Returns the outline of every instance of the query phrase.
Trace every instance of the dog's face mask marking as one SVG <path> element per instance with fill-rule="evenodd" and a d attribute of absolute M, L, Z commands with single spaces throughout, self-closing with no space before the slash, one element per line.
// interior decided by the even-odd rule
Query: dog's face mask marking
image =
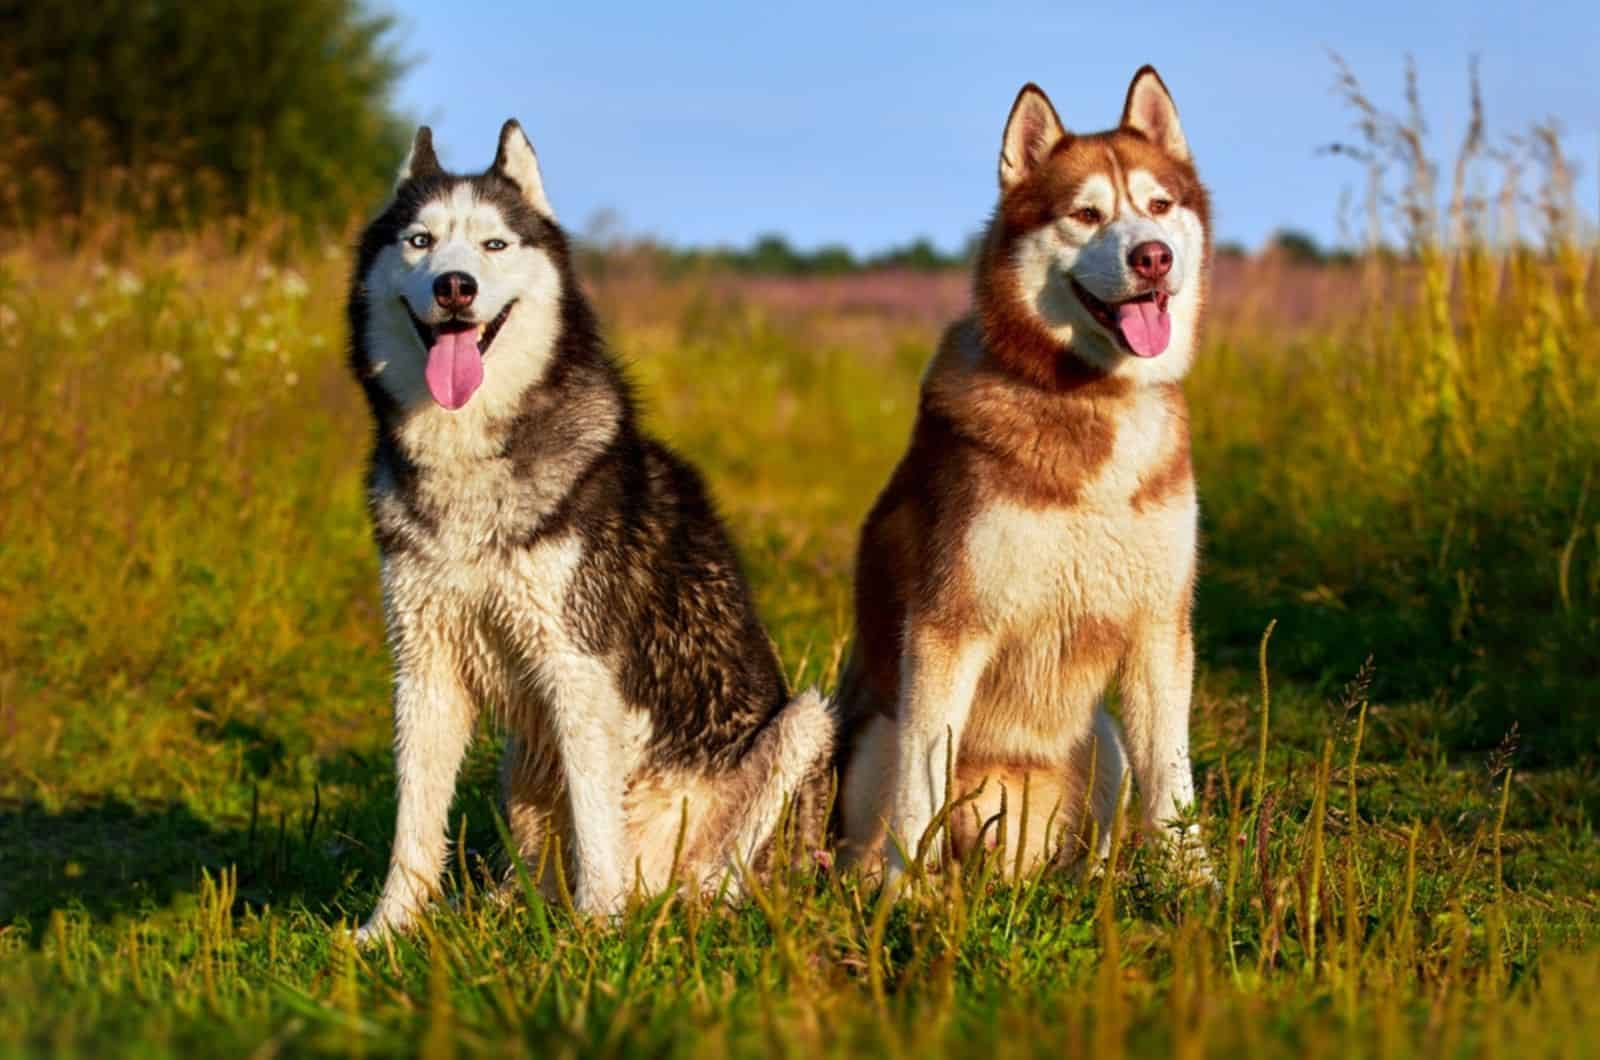
<path fill-rule="evenodd" d="M 396 198 L 369 235 L 381 241 L 362 281 L 368 309 L 369 342 L 380 382 L 404 405 L 427 397 L 445 410 L 459 410 L 506 368 L 490 356 L 499 345 L 513 357 L 542 353 L 521 342 L 553 317 L 560 299 L 561 275 L 546 246 L 553 222 L 532 149 L 516 123 L 507 123 L 494 167 L 476 178 L 449 175 L 440 170 L 425 129 L 420 132 L 397 185 Z"/>
<path fill-rule="evenodd" d="M 1190 356 L 1202 297 L 1200 277 L 1207 251 L 1206 206 L 1171 99 L 1153 71 L 1135 77 L 1120 127 L 1110 132 L 1077 137 L 1066 131 L 1045 95 L 1031 85 L 1019 95 L 1006 129 L 1001 158 L 1001 217 L 1009 238 L 1005 249 L 1016 278 L 1016 296 L 1041 325 L 1085 360 L 1105 370 L 1130 370 L 1146 376 L 1181 374 Z M 1142 361 L 1169 360 L 1172 364 L 1128 365 L 1129 357 Z"/>

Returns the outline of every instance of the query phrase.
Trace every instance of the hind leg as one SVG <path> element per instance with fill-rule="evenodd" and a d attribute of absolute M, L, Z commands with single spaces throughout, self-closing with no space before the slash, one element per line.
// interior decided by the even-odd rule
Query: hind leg
<path fill-rule="evenodd" d="M 863 725 L 841 775 L 838 808 L 841 833 L 839 843 L 842 863 L 846 866 L 861 865 L 877 869 L 885 841 L 887 807 L 893 766 L 894 723 L 886 716 L 876 715 Z"/>
<path fill-rule="evenodd" d="M 785 852 L 799 860 L 820 839 L 828 782 L 827 764 L 834 744 L 835 722 L 830 704 L 814 690 L 805 690 L 789 702 L 760 735 L 731 787 L 742 795 L 739 810 L 732 823 L 729 844 L 724 856 L 726 866 L 771 867 L 776 829 L 787 814 L 793 830 L 786 838 L 800 846 Z"/>
<path fill-rule="evenodd" d="M 513 847 L 506 852 L 509 859 L 519 859 L 533 883 L 549 898 L 554 898 L 555 873 L 548 859 L 555 855 L 554 842 L 562 833 L 562 822 L 559 810 L 563 794 L 557 772 L 548 758 L 530 752 L 528 742 L 514 735 L 508 741 L 500 766 L 500 782 L 505 820 Z M 514 863 L 509 869 L 501 891 L 521 888 Z M 563 838 L 562 849 L 570 847 L 570 840 Z"/>
<path fill-rule="evenodd" d="M 951 825 L 956 856 L 963 859 L 983 848 L 992 851 L 1005 847 L 1004 872 L 1029 871 L 1044 861 L 1064 866 L 1083 862 L 1094 868 L 1107 857 L 1128 766 L 1117 722 L 1101 705 L 1096 705 L 1090 726 L 1072 748 L 1063 764 L 1003 758 L 964 756 L 957 769 L 957 794 L 964 802 L 952 814 Z"/>
<path fill-rule="evenodd" d="M 1077 823 L 1076 834 L 1067 836 L 1060 850 L 1061 861 L 1068 864 L 1084 860 L 1091 869 L 1098 868 L 1108 856 L 1120 800 L 1126 805 L 1124 785 L 1130 769 L 1120 729 L 1115 719 L 1101 703 L 1096 706 L 1091 732 L 1073 751 L 1070 766 L 1071 788 L 1079 802 L 1072 817 Z"/>
<path fill-rule="evenodd" d="M 827 701 L 810 689 L 789 702 L 757 732 L 745 755 L 729 768 L 678 770 L 654 768 L 643 770 L 630 782 L 626 802 L 630 847 L 637 855 L 632 868 L 639 886 L 648 894 L 679 884 L 708 894 L 726 888 L 727 897 L 741 896 L 751 875 L 813 863 L 824 837 L 834 722 Z"/>

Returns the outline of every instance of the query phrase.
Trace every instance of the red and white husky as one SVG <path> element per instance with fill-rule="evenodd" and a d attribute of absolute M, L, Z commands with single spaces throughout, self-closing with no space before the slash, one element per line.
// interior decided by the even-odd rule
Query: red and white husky
<path fill-rule="evenodd" d="M 1023 845 L 1024 866 L 1075 855 L 1096 819 L 1103 847 L 1126 770 L 1132 767 L 1146 824 L 1205 875 L 1197 833 L 1173 827 L 1193 800 L 1188 734 L 1194 651 L 1191 627 L 1197 508 L 1182 380 L 1194 354 L 1206 298 L 1210 248 L 1208 204 L 1171 97 L 1155 70 L 1145 66 L 1133 78 L 1118 127 L 1089 135 L 1068 132 L 1042 90 L 1024 86 L 1007 120 L 999 162 L 1000 196 L 975 269 L 975 313 L 951 325 L 927 370 L 911 443 L 861 529 L 856 578 L 857 635 L 840 691 L 847 738 L 840 809 L 845 848 L 857 857 L 883 854 L 892 880 L 946 802 L 983 787 L 948 823 L 956 855 L 995 841 L 1002 791 L 1007 792 L 1009 846 Z M 1120 690 L 1122 734 L 1102 699 L 1114 677 Z"/>

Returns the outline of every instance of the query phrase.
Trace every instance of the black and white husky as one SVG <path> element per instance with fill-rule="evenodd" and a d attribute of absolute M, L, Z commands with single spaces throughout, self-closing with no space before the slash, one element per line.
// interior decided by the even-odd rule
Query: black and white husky
<path fill-rule="evenodd" d="M 506 817 L 519 854 L 532 860 L 558 838 L 579 910 L 614 913 L 635 886 L 658 890 L 676 879 L 714 886 L 729 871 L 763 862 L 785 804 L 795 804 L 808 832 L 820 826 L 835 725 L 829 705 L 812 690 L 791 700 L 731 545 L 695 470 L 639 428 L 628 387 L 599 337 L 595 318 L 574 277 L 568 243 L 549 206 L 534 150 L 516 122 L 506 123 L 492 168 L 467 177 L 442 170 L 426 127 L 419 130 L 391 202 L 362 235 L 349 302 L 352 366 L 377 420 L 369 492 L 395 676 L 394 705 L 399 816 L 387 880 L 362 938 L 405 927 L 437 888 L 445 857 L 447 816 L 459 768 L 480 711 L 488 710 L 510 733 L 501 771 Z"/>

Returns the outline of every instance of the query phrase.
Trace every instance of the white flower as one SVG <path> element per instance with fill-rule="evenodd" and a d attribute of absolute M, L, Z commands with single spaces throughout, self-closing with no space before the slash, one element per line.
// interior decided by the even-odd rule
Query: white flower
<path fill-rule="evenodd" d="M 115 286 L 117 291 L 124 296 L 135 296 L 143 289 L 143 283 L 138 275 L 125 268 L 118 271 L 115 278 Z"/>
<path fill-rule="evenodd" d="M 303 277 L 296 271 L 288 270 L 282 275 L 281 284 L 282 291 L 288 298 L 297 300 L 305 297 L 309 292 L 309 286 Z"/>
<path fill-rule="evenodd" d="M 284 376 L 285 384 L 289 387 L 293 387 L 297 385 L 299 381 L 299 376 L 297 372 L 291 370 Z"/>

